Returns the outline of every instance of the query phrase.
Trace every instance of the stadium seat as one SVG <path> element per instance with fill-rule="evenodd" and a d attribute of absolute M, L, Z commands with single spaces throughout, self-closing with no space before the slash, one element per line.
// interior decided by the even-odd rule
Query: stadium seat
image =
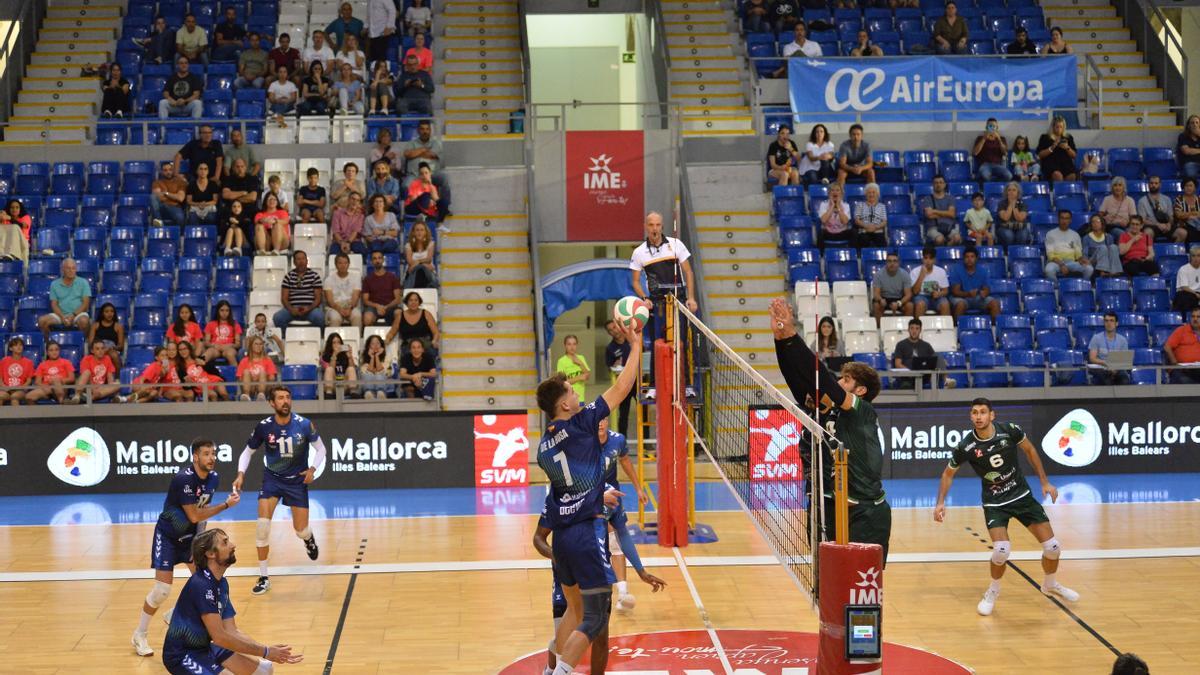
<path fill-rule="evenodd" d="M 1083 313 L 1073 315 L 1070 320 L 1071 324 L 1071 329 L 1074 335 L 1076 348 L 1086 350 L 1093 335 L 1104 330 L 1103 315 L 1098 313 Z"/>
<path fill-rule="evenodd" d="M 1136 366 L 1159 366 L 1165 364 L 1161 349 L 1141 348 L 1134 350 L 1134 367 L 1131 373 L 1131 380 L 1133 384 L 1144 385 L 1151 385 L 1158 384 L 1159 378 L 1159 371 L 1153 368 L 1140 368 Z"/>
<path fill-rule="evenodd" d="M 1134 278 L 1132 284 L 1133 296 L 1136 300 L 1136 305 L 1139 312 L 1151 312 L 1168 311 L 1171 306 L 1167 280 L 1159 276 L 1140 276 Z"/>
<path fill-rule="evenodd" d="M 1109 170 L 1113 175 L 1123 177 L 1129 180 L 1140 178 L 1143 172 L 1143 166 L 1138 148 L 1130 147 L 1117 147 L 1108 149 Z"/>
<path fill-rule="evenodd" d="M 1021 315 L 1003 315 L 997 318 L 997 339 L 1002 349 L 1011 352 L 1015 350 L 1028 350 L 1033 348 L 1033 341 L 1030 322 L 1028 317 Z"/>
<path fill-rule="evenodd" d="M 165 295 L 157 293 L 153 294 L 144 293 L 135 297 L 133 308 L 131 326 L 131 330 L 164 331 L 170 316 L 168 309 L 168 301 Z"/>
<path fill-rule="evenodd" d="M 1148 147 L 1143 149 L 1143 163 L 1145 174 L 1149 176 L 1158 176 L 1163 179 L 1175 178 L 1179 175 L 1176 157 L 1174 149 L 1166 147 Z M 1164 185 L 1164 192 L 1168 191 Z"/>
<path fill-rule="evenodd" d="M 991 350 L 995 348 L 995 342 L 991 330 L 964 330 L 960 329 L 958 333 L 959 344 L 962 350 L 968 353 Z"/>
<path fill-rule="evenodd" d="M 1043 352 L 1030 349 L 1012 350 L 1008 352 L 1009 361 L 1013 367 L 1021 367 L 1035 369 L 1037 370 L 1011 373 L 1011 379 L 1013 387 L 1042 387 L 1045 383 L 1044 373 L 1045 361 Z"/>
<path fill-rule="evenodd" d="M 972 369 L 971 374 L 972 386 L 981 388 L 996 387 L 1008 387 L 1008 372 L 987 372 L 992 369 L 998 367 L 1002 368 L 1008 365 L 1002 352 L 986 350 L 967 350 L 969 361 Z"/>

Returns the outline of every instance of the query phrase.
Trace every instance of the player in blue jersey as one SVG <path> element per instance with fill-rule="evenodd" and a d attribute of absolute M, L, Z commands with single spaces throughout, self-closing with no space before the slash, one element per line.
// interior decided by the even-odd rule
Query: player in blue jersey
<path fill-rule="evenodd" d="M 580 623 L 563 621 L 555 641 L 559 655 L 555 675 L 567 674 L 580 660 L 585 650 L 607 625 L 611 604 L 612 585 L 615 581 L 607 545 L 607 530 L 603 510 L 606 466 L 598 426 L 632 389 L 641 371 L 642 336 L 640 329 L 624 327 L 632 348 L 625 368 L 613 385 L 592 403 L 582 407 L 578 396 L 561 372 L 540 383 L 536 395 L 539 407 L 550 420 L 538 446 L 538 464 L 549 477 L 551 506 L 547 512 L 547 521 L 554 534 L 552 545 L 557 577 L 561 583 L 570 608 L 579 608 Z"/>
<path fill-rule="evenodd" d="M 235 546 L 222 529 L 212 529 L 197 535 L 192 543 L 191 553 L 196 569 L 182 590 L 169 625 L 163 647 L 163 663 L 171 675 L 268 675 L 274 672 L 274 663 L 299 663 L 304 656 L 293 653 L 290 645 L 261 645 L 238 629 L 235 618 L 236 613 L 230 601 L 227 571 L 236 561 Z"/>
<path fill-rule="evenodd" d="M 648 500 L 629 455 L 629 451 L 626 438 L 623 434 L 610 430 L 609 419 L 603 419 L 599 425 L 599 438 L 605 453 L 607 462 L 606 483 L 611 489 L 621 490 L 617 469 L 618 464 L 633 484 L 640 502 L 644 505 Z M 632 612 L 636 600 L 634 596 L 628 592 L 627 575 L 623 543 L 617 528 L 622 527 L 627 520 L 623 505 L 618 501 L 613 513 L 609 518 L 608 544 L 611 555 L 617 590 L 616 610 L 620 613 Z"/>
<path fill-rule="evenodd" d="M 238 504 L 241 497 L 235 489 L 223 503 L 212 505 L 211 501 L 219 484 L 218 474 L 215 470 L 216 450 L 214 441 L 198 438 L 191 443 L 192 463 L 178 471 L 172 479 L 158 520 L 155 526 L 151 555 L 151 566 L 155 571 L 155 584 L 145 599 L 138 626 L 133 635 L 132 642 L 137 654 L 141 656 L 153 655 L 147 637 L 150 620 L 169 595 L 174 575 L 174 567 L 181 563 L 187 564 L 190 572 L 195 572 L 191 552 L 192 541 L 204 521 Z"/>
<path fill-rule="evenodd" d="M 271 519 L 280 500 L 291 509 L 294 532 L 304 543 L 310 560 L 318 559 L 319 550 L 309 524 L 308 487 L 325 458 L 326 449 L 312 420 L 291 412 L 292 399 L 290 390 L 284 386 L 275 386 L 268 395 L 275 414 L 258 422 L 239 458 L 238 474 L 233 484 L 235 490 L 241 490 L 245 474 L 254 452 L 265 445 L 263 482 L 258 497 L 258 511 L 256 538 L 260 575 L 252 590 L 255 595 L 266 593 L 270 587 L 268 565 Z"/>

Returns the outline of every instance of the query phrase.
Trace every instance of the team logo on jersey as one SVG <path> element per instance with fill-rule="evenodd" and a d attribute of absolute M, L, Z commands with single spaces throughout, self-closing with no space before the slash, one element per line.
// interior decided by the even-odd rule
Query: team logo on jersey
<path fill-rule="evenodd" d="M 88 487 L 100 484 L 108 475 L 112 464 L 107 444 L 97 431 L 88 427 L 80 427 L 67 436 L 50 454 L 47 459 L 47 467 L 50 473 L 65 483 L 79 487 Z"/>
<path fill-rule="evenodd" d="M 1086 467 L 1098 459 L 1101 453 L 1103 441 L 1100 426 L 1095 417 L 1086 409 L 1078 408 L 1067 413 L 1047 431 L 1041 442 L 1042 451 L 1052 460 L 1061 465 L 1071 467 Z"/>
<path fill-rule="evenodd" d="M 802 439 L 801 426 L 792 414 L 782 408 L 754 408 L 749 411 L 748 438 L 749 448 L 749 473 L 752 481 L 796 481 L 803 479 L 803 467 L 799 449 Z"/>
<path fill-rule="evenodd" d="M 475 475 L 477 487 L 528 486 L 529 443 L 527 431 L 528 420 L 525 414 L 496 415 L 486 414 L 474 416 Z"/>

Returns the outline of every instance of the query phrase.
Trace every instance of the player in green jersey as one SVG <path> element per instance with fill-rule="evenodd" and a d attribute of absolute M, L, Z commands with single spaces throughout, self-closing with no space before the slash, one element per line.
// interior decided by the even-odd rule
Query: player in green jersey
<path fill-rule="evenodd" d="M 1047 515 L 1039 500 L 1033 497 L 1030 487 L 1020 467 L 1018 449 L 1025 454 L 1038 476 L 1042 498 L 1049 495 L 1053 503 L 1058 497 L 1058 491 L 1048 480 L 1036 449 L 1021 428 L 1015 424 L 995 421 L 995 413 L 989 399 L 977 397 L 972 403 L 970 414 L 974 432 L 966 437 L 954 448 L 950 462 L 942 474 L 934 514 L 935 522 L 943 522 L 945 515 L 945 499 L 956 473 L 964 463 L 969 463 L 982 481 L 982 502 L 987 529 L 994 545 L 990 561 L 991 583 L 977 607 L 979 615 L 990 615 L 1000 592 L 1000 584 L 1011 550 L 1008 528 L 1009 519 L 1015 518 L 1033 534 L 1043 546 L 1042 565 L 1045 576 L 1042 591 L 1073 602 L 1078 600 L 1079 594 L 1059 583 L 1055 579 L 1062 548 L 1055 537 Z"/>

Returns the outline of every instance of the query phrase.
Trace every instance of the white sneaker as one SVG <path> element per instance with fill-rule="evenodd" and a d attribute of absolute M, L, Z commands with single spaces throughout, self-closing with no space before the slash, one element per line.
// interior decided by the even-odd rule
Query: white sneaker
<path fill-rule="evenodd" d="M 647 400 L 652 401 L 656 400 L 656 388 L 648 388 L 645 393 L 644 398 Z"/>
<path fill-rule="evenodd" d="M 248 402 L 252 400 L 249 394 L 244 393 L 239 396 L 239 400 L 241 401 Z"/>
<path fill-rule="evenodd" d="M 634 609 L 636 602 L 635 597 L 631 594 L 626 593 L 619 596 L 616 605 L 616 610 L 620 613 L 625 614 L 630 612 Z"/>
<path fill-rule="evenodd" d="M 160 614 L 162 620 L 165 624 L 169 626 L 174 612 L 174 607 L 173 607 L 166 610 Z"/>
<path fill-rule="evenodd" d="M 983 597 L 977 606 L 977 612 L 982 616 L 988 616 L 992 613 L 1000 591 L 992 591 L 990 588 L 985 592 Z"/>
<path fill-rule="evenodd" d="M 1047 587 L 1043 586 L 1043 593 L 1048 595 L 1053 593 L 1070 602 L 1074 602 L 1078 601 L 1080 596 L 1077 592 L 1062 585 L 1061 583 L 1055 582 L 1053 586 Z"/>
<path fill-rule="evenodd" d="M 149 646 L 147 634 L 135 631 L 132 636 L 131 642 L 138 656 L 150 656 L 154 654 L 154 650 Z"/>

